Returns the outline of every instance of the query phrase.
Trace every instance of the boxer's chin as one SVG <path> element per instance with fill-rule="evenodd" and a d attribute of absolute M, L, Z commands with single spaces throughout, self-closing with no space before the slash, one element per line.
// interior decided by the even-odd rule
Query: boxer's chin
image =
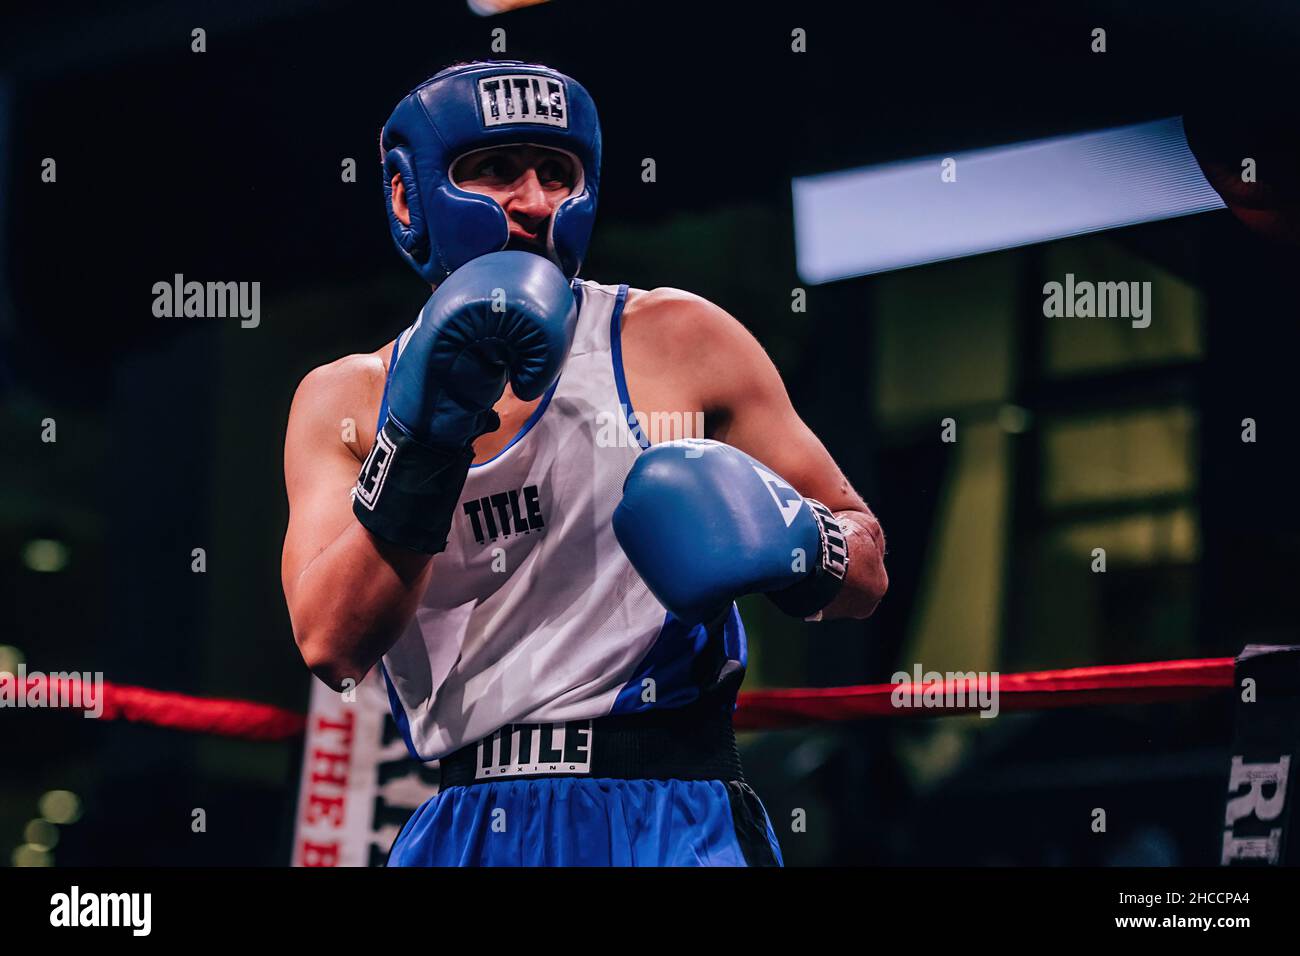
<path fill-rule="evenodd" d="M 511 236 L 508 240 L 506 247 L 507 250 L 530 252 L 544 257 L 548 257 L 548 252 L 544 241 L 534 240 L 530 240 L 519 237 Z"/>

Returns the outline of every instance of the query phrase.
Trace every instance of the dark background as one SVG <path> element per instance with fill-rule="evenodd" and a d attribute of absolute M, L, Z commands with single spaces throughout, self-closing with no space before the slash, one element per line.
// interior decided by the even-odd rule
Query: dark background
<path fill-rule="evenodd" d="M 53 4 L 7 13 L 0 49 L 0 603 L 1 637 L 34 669 L 103 671 L 107 680 L 305 708 L 310 680 L 293 644 L 277 574 L 286 511 L 279 457 L 289 400 L 307 370 L 347 352 L 374 350 L 408 323 L 428 292 L 393 254 L 381 203 L 377 130 L 402 93 L 449 62 L 490 55 L 490 30 L 504 27 L 510 57 L 545 61 L 581 79 L 599 105 L 606 143 L 598 224 L 583 275 L 600 281 L 686 288 L 714 300 L 746 323 L 775 358 L 798 408 L 878 513 L 890 540 L 891 593 L 874 619 L 806 627 L 745 602 L 754 648 L 749 687 L 886 682 L 895 669 L 1036 668 L 1234 654 L 1246 642 L 1293 643 L 1300 528 L 1291 475 L 1297 333 L 1294 254 L 1219 212 L 809 289 L 809 312 L 796 316 L 790 177 L 1181 114 L 1217 133 L 1230 156 L 1250 155 L 1293 122 L 1291 73 L 1300 17 L 1288 4 L 1124 3 L 865 7 L 857 13 L 800 5 L 562 2 L 481 19 L 458 4 L 261 3 Z M 1229 700 L 1050 712 L 985 720 L 875 722 L 746 738 L 748 773 L 783 835 L 792 809 L 808 811 L 809 833 L 781 836 L 790 864 L 1215 864 L 1232 719 Z M 286 863 L 299 755 L 293 746 L 226 741 L 48 712 L 0 711 L 0 864 L 6 864 L 47 789 L 76 791 L 85 811 L 45 859 L 73 865 Z M 1040 309 L 1042 281 L 1091 268 L 1097 279 L 1150 278 L 1178 309 L 1156 314 L 1156 335 L 1092 341 L 1092 327 L 1047 328 Z M 198 280 L 261 281 L 263 322 L 152 318 L 152 286 L 177 272 Z M 37 572 L 24 557 L 35 539 L 59 541 L 68 556 L 58 572 Z M 952 416 L 968 429 L 956 446 L 939 442 L 939 419 Z M 1089 573 L 1086 553 L 1097 545 L 1113 554 L 1106 576 Z M 208 808 L 209 833 L 190 834 L 192 807 Z M 1107 29 L 1109 53 L 1089 53 L 1092 28 Z M 1108 834 L 1091 833 L 1089 813 L 1108 809 Z M 789 51 L 793 27 L 808 31 L 808 53 Z M 1257 444 L 1239 440 L 1244 417 L 1260 423 Z M 207 29 L 207 53 L 190 53 L 192 28 Z M 192 548 L 207 549 L 208 573 L 191 573 Z M 43 158 L 57 159 L 57 184 L 40 182 Z M 58 443 L 39 441 L 44 418 L 57 421 Z M 642 158 L 656 159 L 658 182 L 641 181 Z M 358 183 L 340 181 L 344 159 L 357 160 Z"/>

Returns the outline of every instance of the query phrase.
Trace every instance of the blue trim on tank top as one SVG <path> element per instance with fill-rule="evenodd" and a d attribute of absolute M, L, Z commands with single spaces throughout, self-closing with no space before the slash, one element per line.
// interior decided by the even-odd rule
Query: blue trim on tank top
<path fill-rule="evenodd" d="M 386 419 L 387 411 L 387 399 L 391 375 L 386 374 L 384 386 L 376 424 L 377 433 L 381 430 Z M 402 336 L 400 333 L 394 342 L 387 372 L 390 372 L 398 356 L 398 351 Z"/>
<path fill-rule="evenodd" d="M 622 358 L 621 335 L 621 321 L 629 286 L 624 284 L 620 286 L 610 322 L 610 347 L 612 367 L 619 401 L 624 412 L 626 424 L 642 450 L 649 448 L 650 444 L 637 424 L 627 388 Z"/>
<path fill-rule="evenodd" d="M 379 665 L 381 673 L 385 686 L 389 708 L 409 753 L 413 758 L 422 762 L 428 762 L 435 758 L 427 758 L 419 754 L 413 739 L 410 726 L 409 717 L 399 699 L 394 685 L 388 673 L 386 666 L 381 658 Z"/>

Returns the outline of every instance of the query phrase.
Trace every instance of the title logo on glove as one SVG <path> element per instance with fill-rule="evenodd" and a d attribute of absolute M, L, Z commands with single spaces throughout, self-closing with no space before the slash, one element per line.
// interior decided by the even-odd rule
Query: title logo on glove
<path fill-rule="evenodd" d="M 369 454 L 363 465 L 358 481 L 353 490 L 354 499 L 360 502 L 366 509 L 373 511 L 382 490 L 393 460 L 393 454 L 396 447 L 388 436 L 381 429 Z"/>
<path fill-rule="evenodd" d="M 754 464 L 754 470 L 767 488 L 783 517 L 786 527 L 790 527 L 803 505 L 804 500 L 795 489 L 782 479 L 770 472 Z"/>

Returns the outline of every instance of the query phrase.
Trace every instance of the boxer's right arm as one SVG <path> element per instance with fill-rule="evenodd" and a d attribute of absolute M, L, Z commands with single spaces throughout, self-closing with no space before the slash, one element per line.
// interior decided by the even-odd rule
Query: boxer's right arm
<path fill-rule="evenodd" d="M 431 556 L 389 544 L 372 535 L 354 519 L 351 492 L 367 448 L 345 444 L 344 433 L 362 409 L 370 409 L 383 386 L 385 373 L 382 362 L 373 356 L 352 356 L 313 371 L 300 383 L 290 412 L 285 445 L 285 476 L 291 514 L 282 553 L 282 581 L 296 642 L 306 663 L 316 676 L 337 691 L 349 677 L 358 682 L 400 634 L 428 583 Z"/>
<path fill-rule="evenodd" d="M 429 578 L 430 558 L 445 548 L 454 510 L 472 460 L 474 439 L 500 424 L 493 407 L 509 381 L 517 398 L 538 399 L 557 378 L 575 334 L 577 308 L 569 282 L 551 262 L 530 253 L 506 251 L 479 257 L 454 272 L 429 298 L 387 372 L 387 415 L 357 477 L 356 453 L 345 445 L 339 432 L 350 411 L 370 407 L 383 384 L 383 366 L 359 357 L 360 370 L 347 371 L 349 360 L 312 372 L 295 395 L 286 442 L 286 480 L 291 512 L 281 574 L 296 640 L 309 668 L 336 689 L 347 678 L 359 680 L 390 647 L 412 615 Z M 380 379 L 365 376 L 373 368 Z"/>

